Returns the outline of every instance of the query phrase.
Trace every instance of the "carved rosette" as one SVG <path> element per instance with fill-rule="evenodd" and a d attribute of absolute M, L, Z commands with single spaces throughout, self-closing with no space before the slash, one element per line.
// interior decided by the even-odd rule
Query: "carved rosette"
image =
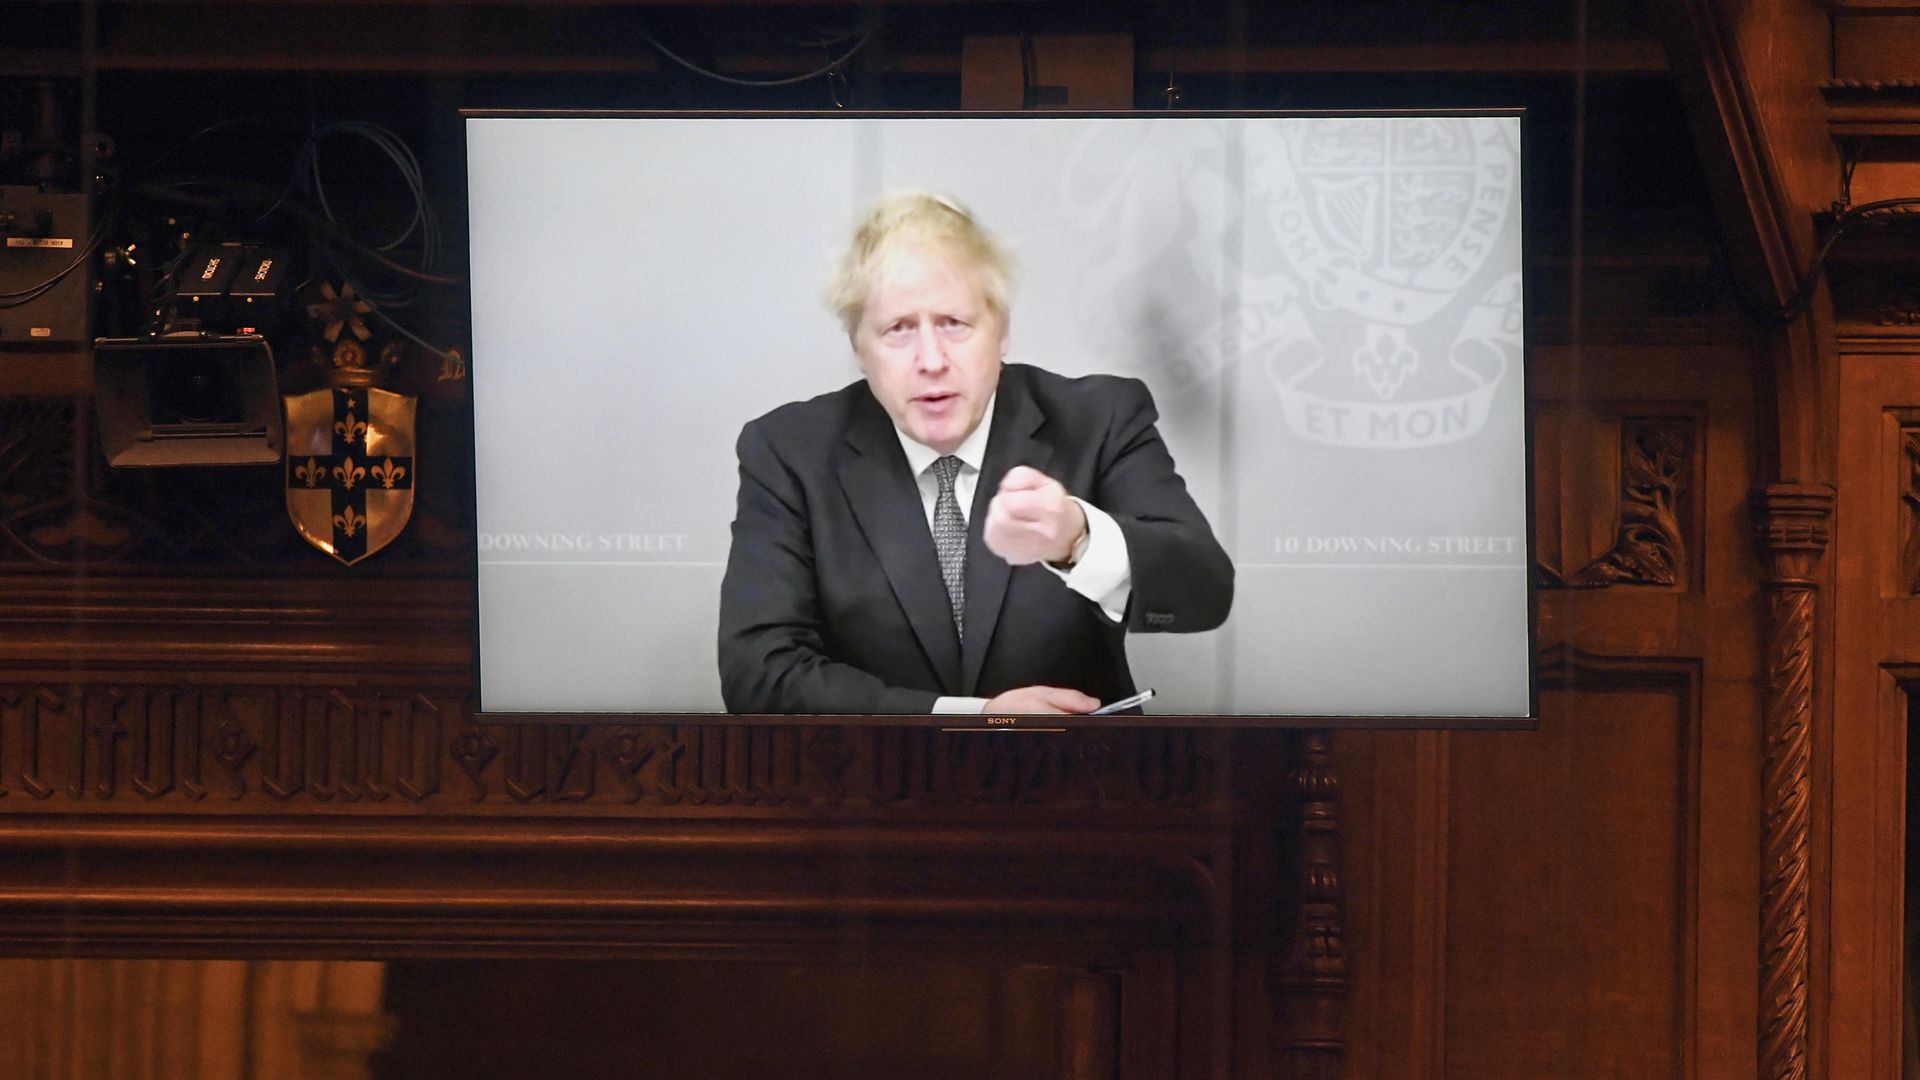
<path fill-rule="evenodd" d="M 1768 571 L 1769 617 L 1767 628 L 1768 674 L 1764 737 L 1763 824 L 1759 1062 L 1762 1080 L 1804 1080 L 1808 1069 L 1809 863 L 1811 788 L 1813 637 L 1817 586 L 1815 573 L 1828 541 L 1834 491 L 1828 486 L 1776 484 L 1755 493 L 1758 538 Z"/>
<path fill-rule="evenodd" d="M 1344 1042 L 1341 1018 L 1348 982 L 1348 966 L 1343 941 L 1342 893 L 1339 866 L 1340 847 L 1339 782 L 1333 767 L 1329 732 L 1308 730 L 1298 737 L 1297 764 L 1290 778 L 1298 806 L 1298 905 L 1288 957 L 1278 977 L 1283 1003 L 1277 1049 L 1283 1075 L 1302 1080 L 1332 1080 L 1339 1075 Z"/>

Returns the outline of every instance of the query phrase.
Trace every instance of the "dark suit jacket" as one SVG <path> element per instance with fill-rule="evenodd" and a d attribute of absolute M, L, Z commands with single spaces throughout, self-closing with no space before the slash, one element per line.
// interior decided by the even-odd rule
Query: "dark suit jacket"
<path fill-rule="evenodd" d="M 1067 378 L 1022 365 L 1003 367 L 986 455 L 969 514 L 965 639 L 956 633 L 923 505 L 891 420 L 863 382 L 773 411 L 747 424 L 737 441 L 741 487 L 721 596 L 718 662 L 728 710 L 751 713 L 928 713 L 940 695 L 989 696 L 1028 685 L 1071 686 L 1106 702 L 1135 692 L 1125 653 L 1126 631 L 1201 631 L 1221 625 L 1231 605 L 1233 567 L 1188 493 L 1154 425 L 1157 414 L 1144 383 L 1111 376 Z M 1005 473 L 1019 463 L 1039 469 L 1115 519 L 1126 540 L 1133 578 L 1126 622 L 1117 625 L 1044 566 L 1011 567 L 984 547 L 981 536 L 987 508 Z"/>

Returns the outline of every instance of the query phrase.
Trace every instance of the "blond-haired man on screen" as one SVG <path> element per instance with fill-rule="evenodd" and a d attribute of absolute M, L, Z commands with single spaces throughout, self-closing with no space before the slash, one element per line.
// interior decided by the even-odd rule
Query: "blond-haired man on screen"
<path fill-rule="evenodd" d="M 1001 245 L 952 200 L 910 193 L 881 200 L 858 227 L 829 293 L 865 378 L 832 393 L 781 407 L 747 424 L 739 437 L 740 489 L 721 601 L 719 664 L 723 696 L 730 711 L 754 713 L 1082 713 L 1135 692 L 1124 649 L 1128 631 L 1204 631 L 1223 623 L 1232 602 L 1233 567 L 1186 489 L 1155 427 L 1157 413 L 1143 383 L 1113 376 L 1066 377 L 1006 361 L 1011 265 Z"/>

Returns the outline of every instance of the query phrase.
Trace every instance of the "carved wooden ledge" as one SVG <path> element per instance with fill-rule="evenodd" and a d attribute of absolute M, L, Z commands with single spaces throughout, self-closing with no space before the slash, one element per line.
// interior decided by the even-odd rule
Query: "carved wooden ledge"
<path fill-rule="evenodd" d="M 1821 92 L 1827 103 L 1830 132 L 1836 140 L 1856 140 L 1862 138 L 1920 138 L 1920 79 L 1833 79 L 1822 85 Z"/>
<path fill-rule="evenodd" d="M 1767 628 L 1768 678 L 1764 727 L 1763 824 L 1759 1061 L 1762 1080 L 1805 1080 L 1808 1074 L 1809 866 L 1814 652 L 1813 648 L 1818 566 L 1828 543 L 1834 491 L 1826 485 L 1774 484 L 1754 493 L 1756 530 L 1766 568 L 1769 609 Z"/>
<path fill-rule="evenodd" d="M 1211 860 L 1233 816 L 1219 766 L 1225 733 L 1178 729 L 1099 730 L 1046 739 L 1009 739 L 898 728 L 478 724 L 471 717 L 467 686 L 449 678 L 438 688 L 402 673 L 123 670 L 63 672 L 0 668 L 0 953 L 227 955 L 638 955 L 757 942 L 803 949 L 852 933 L 867 941 L 1026 943 L 1049 955 L 1091 943 L 1118 957 L 1143 946 L 1216 943 L 1222 899 Z"/>
<path fill-rule="evenodd" d="M 235 955 L 627 954 L 779 942 L 800 950 L 850 933 L 863 940 L 1030 942 L 1036 955 L 1097 942 L 1103 964 L 1143 946 L 1217 944 L 1231 867 L 1215 867 L 1221 837 L 1236 827 L 1225 731 L 1138 727 L 1009 739 L 920 728 L 482 723 L 473 714 L 471 587 L 464 581 L 0 572 L 0 953 Z"/>
<path fill-rule="evenodd" d="M 1091 840 L 1082 829 L 1034 826 L 1009 837 L 966 826 L 850 827 L 835 824 L 635 821 L 256 818 L 224 821 L 168 817 L 73 820 L 0 818 L 6 873 L 0 884 L 0 953 L 73 955 L 526 956 L 683 955 L 694 951 L 828 946 L 852 930 L 864 940 L 989 945 L 1026 942 L 1044 950 L 1120 950 L 1213 941 L 1216 885 L 1205 859 L 1207 839 L 1181 830 L 1143 830 Z"/>

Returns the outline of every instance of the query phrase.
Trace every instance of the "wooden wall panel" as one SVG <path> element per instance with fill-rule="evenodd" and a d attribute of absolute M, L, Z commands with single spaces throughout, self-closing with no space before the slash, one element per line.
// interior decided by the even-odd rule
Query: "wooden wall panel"
<path fill-rule="evenodd" d="M 1540 731 L 1518 739 L 1497 733 L 1456 733 L 1450 749 L 1450 826 L 1447 844 L 1444 1077 L 1551 1076 L 1565 1080 L 1682 1077 L 1689 1009 L 1691 759 L 1696 718 L 1691 680 L 1681 676 L 1665 686 L 1578 685 L 1544 694 Z"/>
<path fill-rule="evenodd" d="M 998 1080 L 1119 1080 L 1115 1051 L 1150 1035 L 1151 1028 L 1123 1028 L 1114 1008 L 1138 986 L 1116 972 L 1091 973 L 1042 964 L 1012 965 L 959 958 L 924 958 L 856 964 L 802 964 L 741 957 L 709 963 L 632 962 L 444 961 L 395 964 L 392 986 L 398 1033 L 385 1077 L 459 1076 L 565 1077 L 574 1080 L 656 1077 L 677 1080 L 730 1080 L 741 1077 L 911 1077 L 928 1080 L 992 1077 Z M 1127 1075 L 1161 1077 L 1173 1071 L 1164 1056 Z"/>
<path fill-rule="evenodd" d="M 1536 348 L 1530 378 L 1534 401 L 1543 721 L 1535 733 L 1346 733 L 1336 745 L 1344 782 L 1353 1045 L 1344 1076 L 1419 1080 L 1626 1076 L 1749 1079 L 1756 1064 L 1763 618 L 1749 494 L 1755 479 L 1756 406 L 1749 345 L 1710 328 L 1703 334 Z M 1659 454 L 1635 453 L 1636 432 L 1654 432 Z M 1635 504 L 1671 518 L 1659 528 Z"/>
<path fill-rule="evenodd" d="M 1909 697 L 1920 684 L 1920 593 L 1913 578 L 1913 546 L 1920 523 L 1920 458 L 1910 441 L 1920 436 L 1920 334 L 1909 328 L 1886 327 L 1863 331 L 1842 342 L 1838 493 L 1834 547 L 1835 572 L 1833 719 L 1824 737 L 1831 763 L 1823 778 L 1830 826 L 1824 831 L 1826 911 L 1821 927 L 1832 946 L 1818 974 L 1829 988 L 1831 1035 L 1823 1064 L 1832 1076 L 1897 1076 L 1901 1052 L 1901 992 L 1899 958 L 1902 952 L 1903 864 L 1912 857 L 1912 840 L 1905 834 Z"/>

